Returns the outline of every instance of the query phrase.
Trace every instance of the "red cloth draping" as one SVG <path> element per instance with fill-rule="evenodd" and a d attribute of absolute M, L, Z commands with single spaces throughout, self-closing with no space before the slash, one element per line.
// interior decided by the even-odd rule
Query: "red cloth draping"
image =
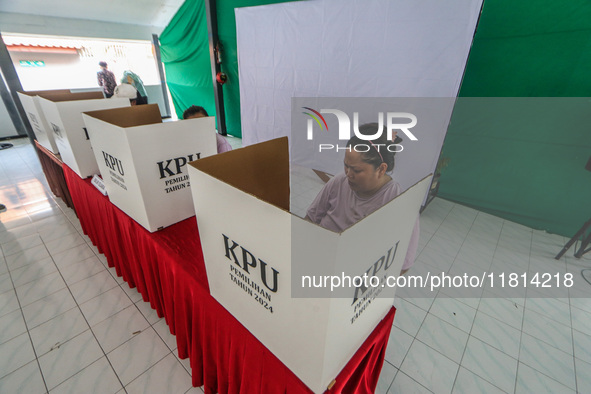
<path fill-rule="evenodd" d="M 204 386 L 205 393 L 308 393 L 312 391 L 210 295 L 196 221 L 193 217 L 154 233 L 150 233 L 112 204 L 90 184 L 90 180 L 83 180 L 64 164 L 64 174 L 83 230 L 116 271 L 131 287 L 135 287 L 167 323 L 172 334 L 176 335 L 179 358 L 190 358 L 193 386 Z M 337 377 L 334 385 L 327 393 L 372 393 L 375 389 L 384 359 L 385 351 L 394 317 L 393 307 Z"/>
<path fill-rule="evenodd" d="M 49 186 L 54 195 L 62 199 L 68 207 L 73 208 L 73 204 L 71 198 L 64 176 L 63 169 L 63 163 L 59 157 L 44 147 L 35 140 L 35 148 L 41 164 L 43 172 L 46 177 Z"/>

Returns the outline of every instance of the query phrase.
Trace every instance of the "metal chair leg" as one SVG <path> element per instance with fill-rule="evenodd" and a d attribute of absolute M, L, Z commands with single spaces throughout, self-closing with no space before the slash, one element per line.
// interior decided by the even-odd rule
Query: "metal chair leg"
<path fill-rule="evenodd" d="M 586 231 L 591 227 L 591 219 L 589 219 L 567 243 L 560 252 L 556 255 L 555 259 L 559 260 L 566 252 L 577 240 L 581 239 L 581 245 L 578 250 L 575 250 L 575 257 L 578 258 L 582 257 L 582 255 L 591 250 L 591 248 L 587 249 L 586 248 L 591 242 L 591 232 L 587 235 L 585 235 Z"/>

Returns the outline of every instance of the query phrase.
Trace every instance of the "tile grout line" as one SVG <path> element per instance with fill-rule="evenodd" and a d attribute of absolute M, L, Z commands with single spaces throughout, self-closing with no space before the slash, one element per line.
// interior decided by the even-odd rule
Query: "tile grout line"
<path fill-rule="evenodd" d="M 127 394 L 127 386 L 128 386 L 138 379 L 148 371 L 171 354 L 172 354 L 172 351 L 171 351 L 157 361 L 147 369 L 128 383 L 126 384 L 128 385 L 122 387 L 125 391 Z"/>
<path fill-rule="evenodd" d="M 417 333 L 413 337 L 412 341 L 407 351 L 400 364 L 400 367 L 395 375 L 394 379 L 393 379 L 388 388 L 388 392 L 392 386 L 394 381 L 400 372 L 404 373 L 401 368 L 405 361 L 408 354 L 414 343 L 418 339 L 416 338 L 428 314 L 432 307 L 433 302 L 430 307 L 418 328 Z M 435 235 L 443 223 L 447 218 L 453 209 L 453 206 L 447 213 L 444 218 L 438 226 L 434 233 L 431 235 L 430 240 Z M 415 382 L 421 386 L 424 387 L 421 383 L 417 381 L 409 375 L 405 374 L 407 376 Z M 428 241 L 425 245 L 425 248 L 428 243 Z M 405 300 L 404 300 L 406 302 L 410 302 Z M 418 307 L 416 308 L 423 309 Z M 411 303 L 413 306 L 415 305 Z M 418 341 L 422 343 L 424 342 Z M 419 216 L 420 218 L 420 213 Z M 452 388 L 453 390 L 453 385 Z"/>
<path fill-rule="evenodd" d="M 461 356 L 458 369 L 452 385 L 452 392 L 455 385 L 456 385 L 459 374 L 462 367 L 462 362 L 464 358 L 466 352 L 467 346 L 467 342 L 471 339 L 469 338 L 474 336 L 471 335 L 473 329 L 476 317 L 476 315 L 478 312 L 484 290 L 483 291 L 480 295 L 480 296 L 477 307 L 475 308 L 476 312 L 470 328 L 470 331 L 468 333 L 468 339 L 465 346 Z M 452 264 L 452 268 L 456 260 L 460 250 L 463 245 L 475 222 L 480 213 L 479 210 L 477 214 L 474 218 L 466 236 L 463 241 L 456 255 Z M 503 223 L 497 239 L 497 242 L 495 247 L 495 251 L 498 246 L 500 238 L 502 233 L 502 229 L 504 225 L 504 220 Z M 466 369 L 480 378 L 492 384 L 491 382 L 481 376 L 466 368 Z M 493 260 L 491 260 L 491 265 L 488 267 L 492 266 L 492 262 Z M 493 386 L 497 387 L 494 383 Z M 493 258 L 494 260 L 494 252 L 493 254 Z M 460 301 L 458 300 L 458 302 L 462 302 Z M 476 338 L 477 339 L 479 338 L 473 337 Z M 447 220 L 447 215 L 446 218 Z"/>
<path fill-rule="evenodd" d="M 572 309 L 573 306 L 571 302 L 570 291 L 570 287 L 568 292 L 569 298 L 569 310 L 570 314 L 571 330 L 571 338 L 573 349 L 573 364 L 574 368 L 575 386 L 575 392 L 577 393 L 579 392 L 578 387 L 577 371 L 577 367 L 575 349 L 575 340 L 573 324 Z"/>
<path fill-rule="evenodd" d="M 159 318 L 159 320 L 157 322 L 151 323 L 147 320 L 147 318 L 139 308 L 137 305 L 137 303 L 133 301 L 129 295 L 123 287 L 123 284 L 124 283 L 129 286 L 128 282 L 124 281 L 125 282 L 121 283 L 119 283 L 111 271 L 111 268 L 115 269 L 113 268 L 115 267 L 109 267 L 108 264 L 106 266 L 105 264 L 100 258 L 99 256 L 96 256 L 96 252 L 95 251 L 91 249 L 95 255 L 99 260 L 101 264 L 105 267 L 106 270 L 117 283 L 117 284 L 130 300 L 132 303 L 133 304 L 129 306 L 131 307 L 133 305 L 140 314 L 146 321 L 148 323 L 149 327 L 151 327 L 159 338 L 161 339 L 164 344 L 170 351 L 170 353 L 174 353 L 174 350 L 174 349 L 171 349 L 170 348 L 164 339 L 154 327 L 154 325 L 159 323 L 165 317 Z M 180 359 L 174 354 L 172 355 L 176 357 L 175 358 L 179 363 L 183 369 L 184 370 L 188 373 L 189 377 L 192 377 L 192 371 L 187 371 L 187 370 L 182 363 L 180 363 Z M 119 347 L 133 339 L 133 338 L 134 337 L 130 338 L 123 343 L 116 347 Z M 73 226 L 75 224 L 66 214 L 66 216 Z M 137 293 L 141 295 L 137 289 L 137 286 L 134 290 L 130 286 L 129 288 L 131 289 L 136 291 Z M 157 361 L 154 365 L 161 361 L 161 360 L 167 356 L 169 355 L 167 353 L 167 355 L 163 357 L 163 358 Z M 135 380 L 141 376 L 142 374 L 146 372 L 145 370 L 144 372 L 134 379 Z M 143 303 L 143 294 L 142 297 L 138 302 L 142 301 Z M 88 247 L 88 241 L 87 243 L 85 239 L 85 243 Z M 80 232 L 77 228 L 76 230 L 79 234 Z M 176 342 L 176 335 L 174 335 L 175 339 Z M 80 234 L 81 236 L 86 234 L 82 233 L 84 234 Z M 90 328 L 92 332 L 92 327 L 90 327 Z M 174 348 L 177 349 L 178 349 L 178 345 L 177 344 L 177 348 Z M 190 387 L 188 391 L 192 389 Z M 167 322 L 167 327 L 169 327 Z M 68 288 L 70 287 L 67 284 Z M 108 291 L 113 289 L 111 289 L 107 290 Z M 101 253 L 103 256 L 105 255 Z M 102 351 L 102 347 L 101 345 L 101 349 Z M 116 372 L 114 373 L 118 376 L 116 373 Z M 125 390 L 125 386 L 123 386 L 124 388 Z M 112 351 L 115 350 L 114 348 Z M 153 307 L 152 310 L 154 310 Z M 72 208 L 67 208 L 70 209 Z M 92 297 L 95 298 L 97 297 Z M 151 308 L 151 303 L 150 306 Z M 98 338 L 97 341 L 98 343 Z M 153 365 L 150 367 L 151 368 Z"/>
<path fill-rule="evenodd" d="M 136 380 L 151 368 L 155 365 L 161 361 L 170 354 L 173 354 L 173 355 L 178 362 L 178 358 L 172 353 L 175 351 L 173 350 L 172 350 L 154 327 L 154 325 L 160 322 L 165 317 L 159 319 L 157 322 L 151 323 L 148 321 L 146 317 L 137 305 L 137 303 L 132 300 L 123 287 L 123 283 L 124 284 L 128 285 L 128 282 L 123 281 L 125 282 L 121 283 L 117 282 L 117 286 L 116 286 L 111 289 L 107 290 L 108 291 L 109 291 L 119 286 L 121 289 L 130 300 L 132 304 L 128 307 L 135 307 L 136 309 L 140 314 L 146 321 L 148 324 L 149 328 L 152 328 L 157 336 L 160 338 L 169 351 L 166 355 L 157 361 L 145 371 L 144 371 L 130 382 L 129 381 L 128 385 L 132 383 L 132 382 Z M 111 268 L 115 269 L 114 268 L 114 267 L 105 266 L 104 262 L 99 260 L 105 267 L 106 270 L 115 281 L 117 281 L 117 280 L 114 276 L 112 271 L 111 273 Z M 117 346 L 117 347 L 113 349 L 108 353 L 110 353 L 121 346 L 130 341 L 135 337 L 135 335 L 133 336 Z M 190 372 L 186 370 L 182 364 L 181 365 L 181 366 L 188 374 L 190 378 L 192 376 Z M 113 316 L 111 316 L 97 323 L 98 324 L 112 317 Z M 147 301 L 143 301 L 143 296 L 141 299 L 136 302 L 145 302 Z M 136 287 L 135 289 L 129 288 L 133 290 L 134 290 L 139 294 L 140 294 Z M 138 334 L 145 331 L 146 330 L 142 330 Z M 93 297 L 93 299 L 99 296 L 101 295 Z M 122 387 L 126 390 L 126 386 Z M 97 340 L 98 341 L 100 346 L 100 343 L 97 338 Z M 115 374 L 119 377 L 115 371 Z M 91 326 L 91 330 L 92 332 L 92 328 Z M 176 337 L 175 335 L 175 339 L 176 341 Z M 122 383 L 121 379 L 120 382 Z M 153 307 L 152 310 L 154 310 Z M 123 308 L 126 309 L 128 308 Z M 168 328 L 168 323 L 167 326 Z M 101 348 L 102 350 L 102 345 Z"/>
<path fill-rule="evenodd" d="M 19 298 L 16 290 L 10 269 L 7 267 L 8 271 L 16 298 L 18 303 L 21 314 L 29 340 L 37 365 L 40 374 L 45 388 L 45 392 L 49 394 L 49 391 L 46 380 L 40 365 L 39 358 L 32 339 L 27 321 L 24 315 L 23 309 Z M 18 368 L 18 370 L 30 363 L 30 361 L 24 365 Z M 6 376 L 10 375 L 12 373 L 17 372 L 15 370 Z M 4 253 L 2 250 L 2 255 L 5 260 Z"/>
<path fill-rule="evenodd" d="M 521 352 L 523 337 L 523 329 L 525 321 L 525 313 L 528 301 L 528 292 L 526 287 L 524 306 L 523 307 L 522 325 L 521 323 L 520 335 L 518 355 L 517 362 L 517 367 L 514 385 L 514 392 L 516 392 L 518 383 L 518 376 L 520 368 L 519 368 L 521 361 Z M 530 239 L 530 243 L 528 257 L 528 273 L 529 271 L 529 267 L 531 263 L 531 257 L 532 253 L 531 249 L 533 242 L 533 230 Z M 530 367 L 536 371 L 537 369 Z"/>
<path fill-rule="evenodd" d="M 139 312 L 141 316 L 145 319 L 149 326 L 149 327 L 153 329 L 156 334 L 161 340 L 168 349 L 169 353 L 167 354 L 152 365 L 148 370 L 161 361 L 170 354 L 174 356 L 176 361 L 180 364 L 183 369 L 188 374 L 191 379 L 192 377 L 192 371 L 187 371 L 187 369 L 180 363 L 180 359 L 174 354 L 174 350 L 178 349 L 178 341 L 176 349 L 171 349 L 155 327 L 153 326 L 164 320 L 168 329 L 169 325 L 165 322 L 165 317 L 159 318 L 159 320 L 153 323 L 150 323 L 147 318 L 139 308 L 137 305 L 137 302 L 147 302 L 143 300 L 143 294 L 141 299 L 136 302 L 132 300 L 123 287 L 123 283 L 120 284 L 118 283 L 119 286 L 128 297 L 132 303 L 131 307 L 135 307 Z M 133 381 L 127 384 L 130 384 L 144 374 L 147 370 L 138 375 Z M 113 267 L 107 267 L 107 272 L 108 270 L 112 277 L 113 273 L 110 268 L 115 268 Z M 119 347 L 133 339 L 133 337 L 118 346 Z M 135 289 L 129 288 L 140 294 L 136 287 Z M 176 341 L 176 335 L 174 335 L 168 332 L 175 337 L 175 343 Z M 128 285 L 128 282 L 124 282 L 124 284 Z M 156 311 L 153 307 L 152 310 Z M 151 303 L 149 307 L 151 308 Z M 191 390 L 191 388 L 188 389 Z"/>
<path fill-rule="evenodd" d="M 60 275 L 66 284 L 66 286 L 79 311 L 87 325 L 89 330 L 103 354 L 108 363 L 118 380 L 125 393 L 128 393 L 120 378 L 103 348 L 92 328 L 89 323 L 87 318 L 82 311 L 78 302 L 78 301 L 73 294 L 62 273 L 58 266 L 58 271 Z M 68 380 L 88 367 L 87 365 L 86 367 L 76 373 L 60 383 L 56 387 L 60 385 Z M 54 258 L 50 252 L 50 256 L 53 262 L 56 266 Z M 99 360 L 98 359 L 92 362 L 89 366 Z"/>

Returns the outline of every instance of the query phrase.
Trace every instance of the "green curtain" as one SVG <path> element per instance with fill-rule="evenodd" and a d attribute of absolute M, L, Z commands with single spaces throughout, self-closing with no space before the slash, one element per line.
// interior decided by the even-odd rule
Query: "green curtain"
<path fill-rule="evenodd" d="M 184 110 L 192 105 L 199 105 L 204 107 L 210 115 L 216 115 L 209 51 L 208 35 L 205 8 L 205 3 L 201 0 L 186 0 L 160 36 L 161 57 L 165 67 L 167 84 L 171 94 L 177 115 L 180 119 Z"/>
<path fill-rule="evenodd" d="M 589 97 L 591 92 L 591 2 L 579 0 L 556 2 L 545 0 L 517 2 L 505 0 L 487 0 L 484 5 L 462 86 L 445 142 L 442 156 L 450 159 L 441 176 L 440 196 L 525 225 L 571 237 L 591 215 L 591 173 L 583 169 L 591 153 L 591 100 L 580 99 L 572 101 L 556 99 L 561 97 Z M 513 99 L 477 100 L 468 97 L 555 97 L 537 102 L 538 108 L 532 108 L 526 101 Z"/>
<path fill-rule="evenodd" d="M 160 36 L 162 60 L 165 65 L 167 83 L 173 99 L 177 116 L 181 117 L 184 110 L 191 105 L 202 105 L 210 115 L 216 114 L 210 59 L 205 4 L 203 0 L 186 0 L 175 16 Z M 227 131 L 230 135 L 241 137 L 240 105 L 238 71 L 235 12 L 234 8 L 286 2 L 274 0 L 219 0 L 215 3 L 217 7 L 218 37 L 223 47 L 221 68 L 228 76 L 228 80 L 223 86 L 224 105 Z"/>

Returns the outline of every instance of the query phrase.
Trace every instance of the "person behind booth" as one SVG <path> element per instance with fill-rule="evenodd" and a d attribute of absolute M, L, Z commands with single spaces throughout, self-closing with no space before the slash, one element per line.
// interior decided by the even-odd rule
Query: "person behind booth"
<path fill-rule="evenodd" d="M 131 85 L 126 83 L 121 84 L 116 86 L 114 90 L 114 95 L 113 93 L 112 98 L 128 98 L 131 105 L 137 105 L 146 104 L 143 99 L 143 98 L 135 88 Z"/>
<path fill-rule="evenodd" d="M 108 98 L 112 97 L 114 93 L 114 89 L 115 89 L 117 85 L 114 73 L 107 69 L 108 67 L 106 62 L 102 61 L 99 64 L 101 70 L 97 72 L 98 85 L 102 87 L 105 97 Z"/>
<path fill-rule="evenodd" d="M 200 106 L 193 105 L 186 109 L 183 114 L 183 120 L 205 117 L 209 116 L 207 112 L 204 108 Z M 216 132 L 217 152 L 220 153 L 226 152 L 232 150 L 232 148 L 228 141 Z"/>
<path fill-rule="evenodd" d="M 126 83 L 132 85 L 138 92 L 140 102 L 136 104 L 147 104 L 148 102 L 147 92 L 146 91 L 143 82 L 139 76 L 130 70 L 126 70 L 123 72 L 123 76 L 120 83 Z"/>
<path fill-rule="evenodd" d="M 327 229 L 337 232 L 341 232 L 386 204 L 399 195 L 402 191 L 400 185 L 388 175 L 394 168 L 395 144 L 403 140 L 397 136 L 393 142 L 388 140 L 384 131 L 380 137 L 371 141 L 362 140 L 356 136 L 352 137 L 347 143 L 344 162 L 344 173 L 335 176 L 328 181 L 307 210 L 306 219 Z M 419 222 L 417 218 L 411 237 L 402 269 L 401 275 L 407 272 L 414 262 L 418 246 L 419 234 Z M 375 134 L 378 124 L 373 123 L 360 126 L 359 130 L 361 134 L 366 135 Z"/>

